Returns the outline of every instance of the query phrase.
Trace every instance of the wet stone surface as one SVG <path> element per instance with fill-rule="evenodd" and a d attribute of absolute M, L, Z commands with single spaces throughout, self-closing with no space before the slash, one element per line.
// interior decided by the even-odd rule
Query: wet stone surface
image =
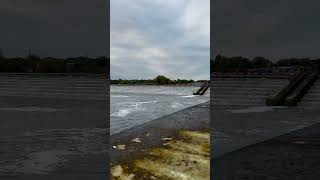
<path fill-rule="evenodd" d="M 257 179 L 266 180 L 284 180 L 288 179 L 301 180 L 311 180 L 318 179 L 320 175 L 319 171 L 320 167 L 320 124 L 316 124 L 316 125 L 295 131 L 254 145 L 243 148 L 212 160 L 213 167 L 212 170 L 214 179 L 225 180 L 232 180 L 236 179 L 243 180 L 253 180 Z"/>
<path fill-rule="evenodd" d="M 111 153 L 111 166 L 110 177 L 113 179 L 191 179 L 196 177 L 202 179 L 210 179 L 209 175 L 210 159 L 210 137 L 209 124 L 210 120 L 209 111 L 209 102 L 203 104 L 197 105 L 144 124 L 115 135 L 111 137 L 111 142 L 112 146 Z"/>

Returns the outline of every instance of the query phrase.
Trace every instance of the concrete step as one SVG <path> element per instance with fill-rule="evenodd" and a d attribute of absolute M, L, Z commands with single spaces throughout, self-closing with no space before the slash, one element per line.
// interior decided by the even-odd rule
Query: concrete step
<path fill-rule="evenodd" d="M 16 92 L 10 93 L 4 92 L 6 93 L 0 92 L 0 98 L 1 96 L 6 97 L 36 97 L 51 98 L 55 98 L 74 99 L 91 99 L 102 100 L 106 100 L 107 96 L 107 95 L 86 94 L 86 93 L 81 94 L 75 93 L 71 95 L 69 94 L 71 93 L 34 93 Z"/>
<path fill-rule="evenodd" d="M 274 92 L 276 91 L 252 91 L 246 90 L 248 91 L 241 91 L 225 90 L 220 90 L 222 91 L 217 90 L 213 90 L 213 94 L 220 95 L 253 95 L 251 96 L 260 95 L 267 96 L 272 94 Z"/>
<path fill-rule="evenodd" d="M 265 98 L 266 96 L 266 94 L 262 94 L 244 93 L 225 94 L 221 93 L 221 94 L 214 93 L 210 95 L 212 96 L 210 97 L 215 98 L 220 98 L 235 99 L 240 98 L 238 97 L 249 99 L 247 98 L 252 99 L 258 99 Z"/>
<path fill-rule="evenodd" d="M 258 87 L 256 86 L 265 87 L 279 87 L 287 85 L 285 84 L 287 83 L 279 84 L 272 84 L 268 83 L 254 82 L 250 83 L 244 82 L 230 83 L 224 82 L 226 83 L 220 82 L 222 83 L 213 83 L 215 82 L 211 83 L 211 86 L 217 87 L 224 86 L 232 87 L 237 86 L 241 86 L 245 85 L 251 87 Z"/>
<path fill-rule="evenodd" d="M 261 81 L 276 82 L 284 82 L 289 80 L 286 79 L 275 79 L 259 78 L 216 78 L 211 76 L 211 79 L 214 81 Z"/>
<path fill-rule="evenodd" d="M 215 92 L 226 92 L 230 93 L 235 92 L 240 92 L 257 93 L 262 93 L 269 94 L 275 92 L 276 92 L 281 89 L 272 89 L 256 88 L 241 88 L 237 89 L 229 88 L 213 88 L 212 91 Z"/>
<path fill-rule="evenodd" d="M 299 104 L 299 106 L 304 107 L 320 107 L 320 82 L 319 77 L 314 84 L 308 92 L 303 98 Z"/>
<path fill-rule="evenodd" d="M 263 102 L 261 101 L 265 102 L 265 99 L 261 98 L 263 99 L 260 98 L 256 99 L 249 99 L 245 97 L 241 98 L 242 97 L 232 98 L 222 98 L 214 97 L 213 96 L 212 101 L 216 102 L 220 102 L 222 101 L 227 102 L 225 101 L 229 102 L 233 101 L 238 102 Z"/>
<path fill-rule="evenodd" d="M 73 94 L 78 93 L 95 94 L 104 94 L 106 93 L 106 89 L 105 91 L 97 90 L 90 90 L 85 91 L 81 90 L 59 89 L 40 89 L 32 88 L 34 89 L 29 88 L 21 89 L 14 89 L 4 90 L 0 88 L 0 92 L 5 93 L 17 93 L 21 92 L 32 93 L 41 93 L 45 92 L 52 93 L 67 93 L 72 95 Z"/>
<path fill-rule="evenodd" d="M 320 87 L 311 87 L 313 88 L 309 90 L 308 93 L 309 94 L 315 93 L 316 94 L 320 94 Z"/>
<path fill-rule="evenodd" d="M 213 112 L 216 110 L 230 110 L 243 109 L 253 107 L 263 106 L 265 105 L 253 104 L 235 104 L 223 105 L 213 104 L 212 106 Z"/>
<path fill-rule="evenodd" d="M 265 106 L 265 103 L 261 103 L 245 102 L 227 102 L 223 103 L 219 102 L 215 102 L 217 103 L 212 103 L 212 105 L 216 105 L 220 106 L 223 105 L 227 107 L 228 106 L 232 106 L 230 107 L 237 106 L 251 106 L 249 107 L 256 106 Z"/>
<path fill-rule="evenodd" d="M 299 105 L 303 107 L 312 106 L 316 106 L 320 107 L 320 102 L 301 102 Z"/>
<path fill-rule="evenodd" d="M 240 89 L 275 89 L 283 87 L 284 86 L 268 86 L 252 85 L 248 85 L 244 83 L 245 84 L 231 85 L 233 86 L 223 85 L 215 85 L 211 86 L 212 88 L 217 89 L 225 88 Z"/>
<path fill-rule="evenodd" d="M 285 79 L 278 79 L 280 80 L 272 79 L 255 79 L 247 78 L 249 79 L 237 78 L 239 79 L 233 78 L 228 78 L 224 79 L 220 78 L 221 79 L 214 79 L 211 85 L 211 94 L 210 94 L 214 101 L 212 101 L 214 109 L 218 110 L 229 109 L 239 109 L 249 107 L 261 106 L 265 106 L 265 98 L 279 90 L 283 87 L 288 84 L 289 81 Z"/>
<path fill-rule="evenodd" d="M 75 86 L 39 86 L 35 85 L 35 86 L 0 86 L 0 90 L 6 91 L 4 90 L 10 91 L 14 91 L 18 89 L 25 90 L 57 90 L 74 91 L 98 91 L 105 92 L 107 88 L 106 85 L 104 88 L 103 86 L 99 87 L 93 87 Z"/>
<path fill-rule="evenodd" d="M 92 86 L 97 86 L 107 84 L 107 82 L 83 82 L 65 81 L 41 81 L 37 82 L 27 81 L 18 81 L 16 82 L 0 82 L 0 86 L 11 85 L 19 85 L 23 84 L 28 85 L 32 84 L 41 85 L 75 85 Z"/>
<path fill-rule="evenodd" d="M 320 96 L 316 97 L 305 97 L 303 98 L 303 102 L 320 102 Z"/>

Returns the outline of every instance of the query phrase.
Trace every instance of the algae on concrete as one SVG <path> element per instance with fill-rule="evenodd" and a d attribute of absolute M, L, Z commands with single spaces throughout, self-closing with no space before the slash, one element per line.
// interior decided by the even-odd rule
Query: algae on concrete
<path fill-rule="evenodd" d="M 142 150 L 143 154 L 134 159 L 130 164 L 122 164 L 114 165 L 111 170 L 111 179 L 118 180 L 140 179 L 183 180 L 190 180 L 194 179 L 203 180 L 210 180 L 210 133 L 208 132 L 195 131 L 181 130 L 178 134 L 178 136 L 169 140 L 161 146 Z"/>

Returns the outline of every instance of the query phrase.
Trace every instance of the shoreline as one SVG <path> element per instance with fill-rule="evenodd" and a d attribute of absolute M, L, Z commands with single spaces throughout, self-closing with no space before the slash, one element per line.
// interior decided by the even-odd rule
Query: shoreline
<path fill-rule="evenodd" d="M 194 138 L 195 141 L 200 140 L 198 137 L 210 137 L 210 101 L 207 102 L 196 105 L 179 111 L 162 117 L 137 126 L 119 133 L 112 135 L 110 141 L 111 148 L 110 153 L 110 165 L 111 169 L 117 167 L 123 167 L 123 171 L 130 172 L 134 172 L 134 165 L 136 162 L 149 156 L 148 152 L 152 151 L 159 148 L 159 149 L 167 151 L 169 149 L 165 144 L 170 142 L 175 143 L 185 139 L 180 135 L 187 132 L 191 134 L 195 134 L 200 135 Z M 207 149 L 206 147 L 207 154 L 202 157 L 209 161 L 210 161 L 210 141 Z M 140 171 L 135 175 L 141 176 L 150 175 L 150 172 Z M 190 153 L 183 152 L 186 156 Z M 193 146 L 194 142 L 190 144 Z"/>
<path fill-rule="evenodd" d="M 110 85 L 110 87 L 114 87 L 112 86 L 117 87 L 130 86 L 134 87 L 139 86 L 151 86 L 149 87 L 153 86 L 160 87 L 160 86 L 165 87 L 202 87 L 199 85 L 124 85 L 126 84 L 122 85 L 118 85 L 118 84 L 116 85 Z"/>
<path fill-rule="evenodd" d="M 195 84 L 197 85 L 191 84 L 168 84 L 164 85 L 158 84 L 110 84 L 110 86 L 168 86 L 172 87 L 170 86 L 186 87 L 194 86 L 195 87 L 201 86 L 201 84 Z"/>

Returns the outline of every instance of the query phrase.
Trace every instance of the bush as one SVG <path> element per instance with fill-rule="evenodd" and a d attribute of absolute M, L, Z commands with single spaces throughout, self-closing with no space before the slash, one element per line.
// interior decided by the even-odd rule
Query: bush
<path fill-rule="evenodd" d="M 158 75 L 154 80 L 155 83 L 157 84 L 164 85 L 171 84 L 172 81 L 168 78 L 162 75 Z"/>

